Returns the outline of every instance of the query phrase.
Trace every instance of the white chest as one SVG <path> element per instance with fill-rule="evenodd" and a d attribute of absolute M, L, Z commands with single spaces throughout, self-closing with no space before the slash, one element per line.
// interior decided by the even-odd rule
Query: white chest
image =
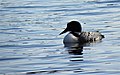
<path fill-rule="evenodd" d="M 63 42 L 66 43 L 74 43 L 79 42 L 78 39 L 78 37 L 75 37 L 73 34 L 69 33 L 64 37 L 64 38 Z"/>

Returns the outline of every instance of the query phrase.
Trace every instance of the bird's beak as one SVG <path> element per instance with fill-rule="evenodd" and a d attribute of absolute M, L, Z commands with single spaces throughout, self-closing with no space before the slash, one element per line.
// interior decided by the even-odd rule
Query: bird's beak
<path fill-rule="evenodd" d="M 67 32 L 68 31 L 67 27 L 64 31 L 59 34 L 60 35 Z"/>

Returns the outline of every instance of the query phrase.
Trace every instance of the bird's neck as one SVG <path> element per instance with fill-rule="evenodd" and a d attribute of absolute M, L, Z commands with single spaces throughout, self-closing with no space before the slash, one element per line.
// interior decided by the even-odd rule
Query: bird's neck
<path fill-rule="evenodd" d="M 80 35 L 80 32 L 73 32 L 71 31 L 70 33 L 77 37 L 81 36 Z"/>

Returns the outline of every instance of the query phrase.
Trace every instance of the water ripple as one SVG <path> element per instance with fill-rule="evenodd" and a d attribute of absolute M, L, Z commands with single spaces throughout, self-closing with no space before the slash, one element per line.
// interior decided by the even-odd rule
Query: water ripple
<path fill-rule="evenodd" d="M 23 58 L 19 58 L 21 57 L 17 58 L 18 57 L 10 58 L 12 57 L 8 58 L 0 58 L 0 61 L 13 61 L 21 59 L 25 59 Z"/>
<path fill-rule="evenodd" d="M 43 47 L 49 47 L 60 46 L 58 45 L 41 45 L 38 44 L 34 45 L 0 45 L 0 48 L 13 48 L 11 47 L 16 48 L 30 48 Z"/>

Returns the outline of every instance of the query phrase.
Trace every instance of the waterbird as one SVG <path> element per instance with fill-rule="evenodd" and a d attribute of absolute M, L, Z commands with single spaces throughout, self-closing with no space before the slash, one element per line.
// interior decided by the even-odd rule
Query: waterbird
<path fill-rule="evenodd" d="M 67 26 L 64 31 L 62 31 L 59 35 L 63 34 L 67 32 L 69 32 L 64 38 L 63 43 L 80 43 L 81 44 L 89 42 L 94 42 L 102 40 L 104 38 L 104 34 L 103 36 L 99 31 L 93 32 L 86 32 L 82 31 L 82 29 L 81 24 L 77 21 L 72 21 L 68 23 L 67 22 Z"/>

